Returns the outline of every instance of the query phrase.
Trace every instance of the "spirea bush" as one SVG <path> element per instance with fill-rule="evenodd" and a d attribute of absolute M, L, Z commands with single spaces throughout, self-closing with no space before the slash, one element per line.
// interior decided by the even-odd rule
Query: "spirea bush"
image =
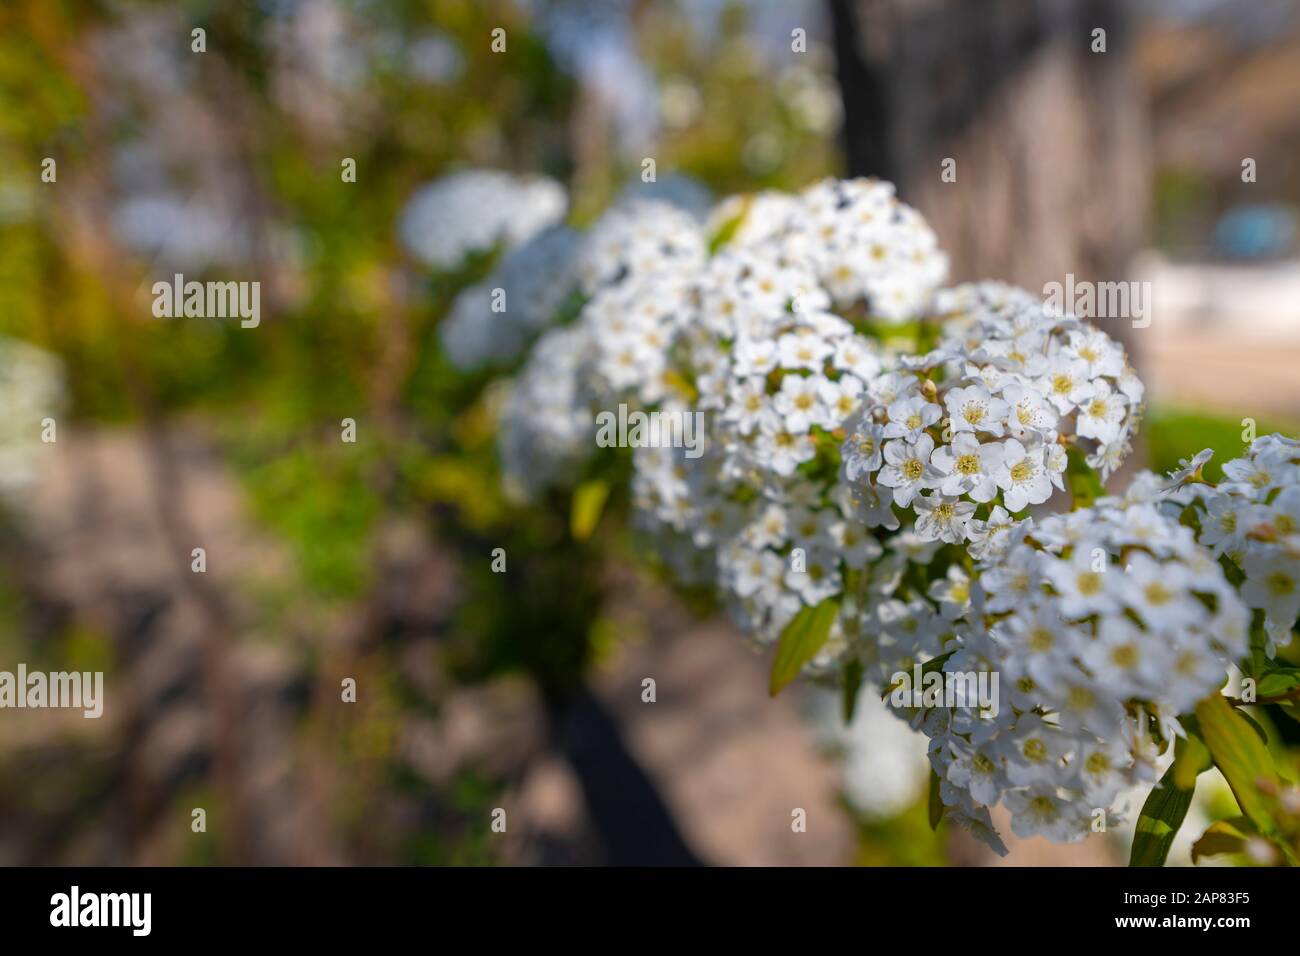
<path fill-rule="evenodd" d="M 1201 772 L 1217 765 L 1242 807 L 1241 819 L 1214 825 L 1198 853 L 1241 852 L 1272 862 L 1297 863 L 1297 796 L 1243 707 L 1268 702 L 1297 718 L 1300 671 L 1278 655 L 1293 639 L 1300 606 L 1300 444 L 1280 436 L 1259 437 L 1214 486 L 1203 476 L 1204 452 L 1168 478 L 1141 472 L 1120 497 L 1102 487 L 1130 453 L 1145 393 L 1120 344 L 1093 325 L 1013 286 L 991 280 L 945 288 L 947 260 L 932 229 L 886 182 L 825 180 L 796 195 L 771 192 L 725 198 L 704 217 L 666 201 L 626 194 L 585 231 L 557 225 L 535 197 L 524 204 L 526 228 L 509 230 L 481 211 L 460 248 L 494 242 L 502 254 L 487 278 L 463 291 L 443 329 L 447 351 L 458 365 L 505 364 L 526 348 L 528 353 L 497 404 L 502 479 L 522 501 L 567 489 L 590 506 L 584 483 L 602 454 L 622 455 L 623 468 L 602 472 L 628 484 L 633 525 L 648 557 L 688 588 L 710 592 L 752 642 L 772 648 L 772 693 L 798 678 L 837 685 L 850 715 L 859 693 L 877 693 L 930 744 L 932 823 L 947 817 L 1005 853 L 989 810 L 1005 806 L 1014 832 L 1069 843 L 1120 822 L 1134 787 L 1151 788 L 1137 823 L 1133 863 L 1163 863 Z M 599 420 L 618 408 L 698 422 L 698 442 L 624 439 L 611 453 L 597 437 Z M 506 307 L 490 308 L 491 293 L 505 289 Z"/>

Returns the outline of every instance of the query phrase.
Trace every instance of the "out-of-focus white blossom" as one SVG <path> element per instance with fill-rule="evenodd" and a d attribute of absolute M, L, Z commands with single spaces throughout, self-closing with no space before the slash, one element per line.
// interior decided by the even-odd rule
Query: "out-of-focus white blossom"
<path fill-rule="evenodd" d="M 543 177 L 522 177 L 494 170 L 474 169 L 450 174 L 421 187 L 408 201 L 398 228 L 403 244 L 413 256 L 435 269 L 448 270 L 458 268 L 471 253 L 490 251 L 500 245 L 509 249 L 564 218 L 568 200 L 561 184 Z"/>
<path fill-rule="evenodd" d="M 1246 455 L 1223 464 L 1224 479 L 1216 487 L 1203 483 L 1185 485 L 1168 496 L 1173 503 L 1190 505 L 1197 513 L 1200 540 L 1215 556 L 1226 555 L 1245 575 L 1240 596 L 1249 607 L 1263 611 L 1268 655 L 1274 655 L 1278 647 L 1288 643 L 1300 612 L 1300 442 L 1276 434 L 1256 438 Z M 1198 472 L 1211 455 L 1207 448 L 1171 477 L 1175 486 Z"/>
<path fill-rule="evenodd" d="M 562 305 L 576 290 L 575 256 L 582 240 L 577 232 L 563 225 L 545 229 L 521 245 L 509 251 L 487 278 L 461 291 L 438 331 L 452 363 L 462 369 L 512 361 L 520 355 L 532 338 L 555 321 Z"/>
<path fill-rule="evenodd" d="M 600 411 L 614 412 L 621 403 L 642 411 L 678 397 L 670 387 L 669 353 L 692 313 L 693 279 L 707 256 L 703 234 L 694 217 L 664 202 L 637 200 L 612 207 L 574 243 L 570 274 L 586 297 L 573 326 L 565 328 L 565 361 L 539 360 L 540 344 L 519 376 L 520 384 L 501 421 L 502 460 L 508 480 L 526 496 L 533 496 L 549 485 L 569 480 L 596 453 L 595 422 Z M 557 429 L 545 418 L 558 414 L 564 424 Z M 532 400 L 550 389 L 551 395 L 544 401 Z M 548 435 L 548 441 L 538 442 L 530 434 Z"/>
<path fill-rule="evenodd" d="M 948 257 L 939 248 L 937 237 L 918 211 L 897 200 L 892 183 L 874 179 L 824 180 L 800 193 L 798 211 L 789 219 L 781 239 L 785 256 L 810 268 L 837 305 L 845 308 L 860 304 L 871 318 L 887 322 L 899 322 L 918 317 L 928 309 L 932 297 L 947 277 Z"/>
<path fill-rule="evenodd" d="M 601 288 L 622 281 L 629 276 L 668 270 L 678 271 L 699 268 L 707 256 L 704 238 L 694 216 L 667 202 L 645 199 L 634 199 L 613 206 L 598 220 L 584 237 L 576 266 L 582 289 L 590 295 Z"/>

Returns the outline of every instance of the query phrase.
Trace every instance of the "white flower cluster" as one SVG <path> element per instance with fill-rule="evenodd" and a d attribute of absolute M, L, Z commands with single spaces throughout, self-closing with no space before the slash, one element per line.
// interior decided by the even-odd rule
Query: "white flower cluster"
<path fill-rule="evenodd" d="M 920 214 L 896 201 L 888 183 L 822 182 L 796 196 L 768 192 L 723 201 L 702 229 L 682 210 L 641 199 L 618 203 L 575 247 L 571 280 L 586 299 L 575 323 L 543 334 L 507 401 L 500 428 L 506 478 L 529 493 L 573 478 L 595 452 L 595 416 L 616 404 L 704 418 L 703 444 L 691 447 L 637 446 L 632 454 L 634 523 L 681 582 L 713 588 L 743 631 L 761 644 L 775 644 L 796 620 L 824 629 L 804 674 L 835 676 L 894 691 L 902 673 L 951 677 L 966 697 L 898 703 L 926 737 L 948 817 L 1000 848 L 988 808 L 1002 802 L 1011 812 L 1014 833 L 1071 842 L 1090 833 L 1099 811 L 1116 823 L 1121 793 L 1154 777 L 1157 757 L 1182 730 L 1177 719 L 1222 685 L 1229 666 L 1249 653 L 1253 607 L 1279 646 L 1300 614 L 1300 444 L 1271 435 L 1224 469 L 1229 478 L 1216 489 L 1200 478 L 1201 454 L 1170 482 L 1140 474 L 1126 493 L 1063 516 L 1026 516 L 1076 479 L 1083 490 L 1091 471 L 1104 479 L 1124 460 L 1140 419 L 1143 390 L 1118 342 L 1074 316 L 1053 311 L 1026 290 L 990 281 L 938 291 L 947 263 Z M 964 681 L 974 674 L 1003 692 L 991 708 Z"/>
<path fill-rule="evenodd" d="M 808 269 L 783 263 L 768 245 L 724 250 L 713 259 L 698 286 L 700 319 L 691 325 L 688 360 L 695 369 L 700 408 L 714 417 L 717 442 L 728 476 L 787 479 L 817 455 L 818 439 L 841 427 L 860 404 L 867 384 L 882 368 L 877 347 L 829 309 L 831 300 Z"/>
<path fill-rule="evenodd" d="M 602 288 L 635 275 L 647 275 L 663 271 L 681 272 L 701 267 L 707 256 L 706 241 L 695 218 L 683 210 L 665 201 L 646 199 L 633 199 L 615 205 L 605 212 L 586 235 L 577 259 L 576 269 L 583 291 L 590 295 Z"/>
<path fill-rule="evenodd" d="M 444 270 L 458 267 L 469 254 L 491 250 L 499 245 L 509 248 L 525 241 L 541 230 L 560 221 L 567 209 L 567 196 L 561 184 L 543 177 L 521 177 L 494 170 L 474 169 L 451 174 L 423 186 L 408 201 L 399 225 L 400 238 L 410 253 L 431 267 Z"/>
<path fill-rule="evenodd" d="M 574 324 L 545 333 L 521 373 L 500 421 L 502 465 L 509 485 L 525 497 L 534 497 L 542 488 L 571 476 L 595 453 L 595 414 L 624 402 L 637 410 L 653 406 L 671 397 L 669 353 L 685 320 L 691 314 L 692 278 L 705 262 L 705 237 L 694 218 L 669 204 L 650 200 L 637 200 L 612 207 L 576 244 L 572 270 L 587 298 Z"/>
<path fill-rule="evenodd" d="M 588 347 L 583 329 L 571 326 L 553 329 L 541 337 L 531 351 L 527 366 L 510 388 L 503 404 L 498 444 L 507 489 L 522 498 L 531 498 L 540 490 L 572 473 L 591 453 L 594 419 L 582 387 L 581 371 Z"/>
<path fill-rule="evenodd" d="M 892 595 L 904 567 L 929 549 L 905 533 L 880 543 L 866 527 L 900 528 L 892 509 L 845 482 L 839 463 L 840 434 L 880 378 L 884 353 L 849 322 L 830 311 L 832 301 L 809 268 L 785 259 L 779 238 L 770 235 L 755 242 L 730 244 L 715 256 L 697 282 L 693 298 L 698 314 L 686 323 L 674 354 L 681 375 L 688 378 L 709 424 L 707 454 L 694 462 L 672 449 L 641 448 L 634 455 L 633 497 L 639 527 L 655 536 L 657 549 L 671 563 L 685 554 L 683 539 L 714 557 L 713 574 L 701 573 L 698 556 L 673 570 L 692 581 L 712 579 L 741 629 L 761 643 L 773 643 L 798 612 L 833 598 L 839 602 L 830 637 L 810 666 L 813 671 L 828 671 L 844 658 L 863 634 L 862 611 Z"/>
<path fill-rule="evenodd" d="M 1087 454 L 1087 464 L 1100 472 L 1104 481 L 1131 450 L 1131 437 L 1139 423 L 1144 387 L 1129 364 L 1122 347 L 1095 327 L 1071 315 L 1055 313 L 1027 291 L 998 282 L 968 283 L 938 295 L 935 312 L 944 319 L 944 338 L 938 353 L 955 352 L 963 359 L 966 376 L 980 379 L 991 392 L 1002 392 L 1015 417 L 1006 424 L 1011 435 L 1021 430 L 1042 433 L 1053 412 L 1060 421 L 1055 427 L 1060 434 L 1072 435 Z"/>
<path fill-rule="evenodd" d="M 992 284 L 959 287 L 938 297 L 948 317 L 940 347 L 923 356 L 900 358 L 897 369 L 875 381 L 841 448 L 847 478 L 866 485 L 869 493 L 916 512 L 916 534 L 923 540 L 959 544 L 973 542 L 978 557 L 986 546 L 989 519 L 1002 526 L 1007 516 L 1047 502 L 1063 485 L 1068 459 L 1066 441 L 1092 448 L 1088 463 L 1105 473 L 1122 459 L 1139 412 L 1142 386 L 1128 368 L 1122 348 L 1102 333 L 1071 316 L 1053 315 L 1026 292 Z M 976 512 L 982 505 L 989 511 L 984 521 Z"/>
<path fill-rule="evenodd" d="M 56 417 L 64 402 L 64 386 L 62 366 L 54 356 L 16 339 L 0 337 L 0 405 L 5 411 L 0 420 L 0 494 L 13 495 L 28 486 L 36 478 L 36 455 L 42 447 L 41 438 L 44 419 Z"/>
<path fill-rule="evenodd" d="M 1278 646 L 1287 644 L 1300 612 L 1300 442 L 1277 434 L 1256 438 L 1245 456 L 1223 464 L 1224 480 L 1216 486 L 1200 483 L 1185 485 L 1174 500 L 1190 501 L 1198 511 L 1199 541 L 1216 556 L 1227 555 L 1245 575 L 1240 596 L 1249 607 L 1263 611 L 1269 657 L 1275 654 Z M 1200 470 L 1211 454 L 1208 450 L 1197 455 L 1184 472 L 1174 475 L 1176 485 Z"/>
<path fill-rule="evenodd" d="M 868 316 L 885 321 L 899 322 L 921 316 L 930 305 L 930 299 L 948 275 L 948 257 L 939 249 L 937 237 L 918 211 L 897 200 L 893 184 L 875 179 L 826 179 L 801 192 L 798 205 L 781 232 L 782 252 L 792 261 L 807 264 L 837 305 L 844 307 L 863 302 Z"/>
<path fill-rule="evenodd" d="M 486 279 L 461 291 L 438 330 L 452 364 L 463 370 L 512 361 L 522 353 L 533 338 L 554 321 L 565 300 L 574 293 L 577 284 L 574 262 L 581 236 L 567 226 L 559 225 L 543 230 L 523 244 L 507 252 L 492 273 Z"/>
<path fill-rule="evenodd" d="M 710 235 L 719 235 L 730 229 L 730 244 L 737 246 L 752 246 L 779 235 L 799 207 L 799 201 L 796 196 L 772 190 L 731 196 L 718 203 L 710 212 L 707 225 Z"/>
<path fill-rule="evenodd" d="M 1155 500 L 1160 480 L 1148 473 L 1138 478 L 1127 499 L 1105 498 L 1088 508 L 1019 526 L 1003 555 L 984 564 L 970 590 L 971 600 L 942 665 L 944 674 L 999 674 L 1002 704 L 996 713 L 983 713 L 971 698 L 956 707 L 922 708 L 914 719 L 930 740 L 930 761 L 941 779 L 941 798 L 957 820 L 973 822 L 976 832 L 987 833 L 987 809 L 1001 800 L 1012 813 L 1012 829 L 1018 836 L 1043 835 L 1059 843 L 1082 839 L 1090 832 L 1096 810 L 1104 810 L 1110 823 L 1119 817 L 1113 802 L 1126 787 L 1153 779 L 1157 743 L 1182 733 L 1176 718 L 1223 684 L 1228 664 L 1248 652 L 1249 614 L 1216 560 L 1196 542 L 1192 531 L 1161 512 Z"/>
<path fill-rule="evenodd" d="M 541 331 L 561 318 L 564 304 L 579 296 L 600 298 L 603 293 L 620 288 L 624 305 L 640 298 L 638 310 L 661 310 L 674 306 L 673 288 L 658 289 L 639 280 L 655 277 L 683 277 L 702 266 L 706 256 L 704 236 L 693 217 L 665 200 L 627 199 L 615 204 L 584 234 L 561 225 L 546 229 L 506 254 L 488 277 L 460 292 L 439 332 L 452 364 L 464 370 L 513 361 Z M 593 307 L 608 314 L 617 306 L 608 296 L 604 303 Z M 662 302 L 645 301 L 656 294 Z"/>
<path fill-rule="evenodd" d="M 818 440 L 833 459 L 833 442 L 824 436 L 842 425 L 857 404 L 866 380 L 881 368 L 875 347 L 846 320 L 830 311 L 834 300 L 877 318 L 904 318 L 925 310 L 946 270 L 946 260 L 920 215 L 893 198 L 893 186 L 873 180 L 827 181 L 793 197 L 770 193 L 722 204 L 710 219 L 716 228 L 741 216 L 727 248 L 709 261 L 706 235 L 689 213 L 662 201 L 634 198 L 615 204 L 578 243 L 574 266 L 582 292 L 590 297 L 577 322 L 587 333 L 591 360 L 578 365 L 582 386 L 563 390 L 590 409 L 627 398 L 649 406 L 671 397 L 668 381 L 683 380 L 698 389 L 698 409 L 722 418 L 714 436 L 724 458 L 721 474 L 761 485 L 766 478 L 788 479 L 798 467 L 812 464 Z M 566 471 L 513 457 L 506 460 L 506 472 L 535 486 L 532 476 Z M 502 429 L 533 428 L 527 408 L 515 401 Z M 550 447 L 510 438 L 503 444 L 514 449 Z M 524 369 L 523 376 L 551 374 L 549 366 Z M 855 268 L 859 283 L 848 283 L 840 273 Z M 689 356 L 684 368 L 676 361 L 678 352 Z M 572 462 L 572 449 L 559 456 Z"/>

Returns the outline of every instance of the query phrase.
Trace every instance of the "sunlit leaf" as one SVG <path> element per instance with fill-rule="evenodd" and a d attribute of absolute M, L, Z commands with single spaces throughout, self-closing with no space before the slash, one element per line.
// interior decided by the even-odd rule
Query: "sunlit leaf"
<path fill-rule="evenodd" d="M 573 493 L 570 520 L 570 530 L 574 539 L 581 541 L 590 537 L 598 524 L 610 491 L 610 483 L 599 478 L 580 484 Z"/>
<path fill-rule="evenodd" d="M 1144 804 L 1137 822 L 1129 862 L 1130 867 L 1156 867 L 1163 866 L 1178 831 L 1192 802 L 1193 790 L 1178 788 L 1174 783 L 1175 769 L 1172 765 L 1153 789 Z"/>
<path fill-rule="evenodd" d="M 1244 814 L 1263 832 L 1272 832 L 1272 803 L 1260 789 L 1260 785 L 1277 786 L 1278 778 L 1270 753 L 1249 722 L 1235 710 L 1221 694 L 1215 693 L 1196 706 L 1196 715 L 1204 741 L 1232 790 Z"/>
<path fill-rule="evenodd" d="M 814 607 L 803 607 L 784 629 L 779 640 L 773 662 L 770 680 L 770 692 L 773 697 L 798 676 L 804 665 L 811 661 L 825 643 L 839 611 L 839 601 L 834 598 L 829 598 Z"/>

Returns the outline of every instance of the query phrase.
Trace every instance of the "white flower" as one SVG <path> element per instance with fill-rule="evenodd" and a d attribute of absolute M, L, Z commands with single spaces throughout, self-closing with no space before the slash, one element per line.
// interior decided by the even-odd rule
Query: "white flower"
<path fill-rule="evenodd" d="M 1005 761 L 1007 777 L 1013 785 L 1052 784 L 1060 778 L 1069 740 L 1059 729 L 1031 714 L 1021 718 L 1012 732 L 1002 738 L 1003 743 L 1002 754 Z"/>
<path fill-rule="evenodd" d="M 933 469 L 943 480 L 937 487 L 944 495 L 957 496 L 968 493 L 975 502 L 989 502 L 996 496 L 998 487 L 993 475 L 1000 467 L 1005 450 L 999 442 L 982 444 L 972 433 L 963 432 L 956 435 L 950 445 L 937 447 L 930 458 Z"/>
<path fill-rule="evenodd" d="M 1096 547 L 1089 541 L 1075 546 L 1073 554 L 1068 560 L 1044 558 L 1044 574 L 1057 592 L 1061 612 L 1067 617 L 1084 617 L 1097 613 L 1110 613 L 1119 609 L 1113 590 L 1108 588 L 1106 575 L 1112 572 L 1104 549 Z"/>
<path fill-rule="evenodd" d="M 1096 639 L 1083 648 L 1082 661 L 1087 666 L 1095 680 L 1122 698 L 1142 696 L 1150 689 L 1159 689 L 1161 676 L 1166 671 L 1168 662 L 1168 648 L 1150 640 L 1144 631 L 1126 617 L 1108 615 L 1101 617 L 1098 623 Z"/>
<path fill-rule="evenodd" d="M 975 560 L 982 561 L 996 557 L 1010 545 L 1011 539 L 1010 531 L 1018 524 L 1001 506 L 994 506 L 987 520 L 973 519 L 967 528 L 968 542 L 968 551 Z"/>
<path fill-rule="evenodd" d="M 939 406 L 929 402 L 921 395 L 913 395 L 895 400 L 888 408 L 889 420 L 885 427 L 885 438 L 902 438 L 915 443 L 923 434 L 925 429 L 939 421 L 942 412 Z"/>
<path fill-rule="evenodd" d="M 785 571 L 784 582 L 789 589 L 800 596 L 806 605 L 815 606 L 840 591 L 842 587 L 842 581 L 837 568 L 838 558 L 830 548 L 809 547 L 805 549 L 804 568 L 800 571 L 792 566 Z"/>
<path fill-rule="evenodd" d="M 1104 444 L 1114 441 L 1118 437 L 1122 421 L 1127 409 L 1127 404 L 1122 395 L 1112 391 L 1108 382 L 1102 378 L 1092 382 L 1092 395 L 1081 406 L 1077 421 L 1077 433 L 1082 436 L 1093 438 Z"/>
<path fill-rule="evenodd" d="M 831 361 L 835 368 L 853 374 L 863 381 L 870 381 L 878 375 L 881 369 L 880 359 L 856 336 L 843 337 L 837 344 Z"/>
<path fill-rule="evenodd" d="M 735 341 L 733 374 L 740 377 L 764 377 L 777 368 L 778 361 L 776 345 L 772 342 L 741 336 Z"/>
<path fill-rule="evenodd" d="M 702 233 L 691 215 L 666 202 L 640 199 L 617 204 L 606 211 L 583 237 L 576 258 L 575 269 L 584 290 L 589 294 L 634 275 L 668 271 L 681 273 L 695 271 L 703 266 L 707 253 Z"/>
<path fill-rule="evenodd" d="M 863 416 L 859 416 L 847 426 L 848 435 L 841 449 L 841 455 L 847 479 L 851 482 L 857 482 L 867 477 L 879 469 L 883 461 L 884 427 L 871 422 Z"/>
<path fill-rule="evenodd" d="M 1207 448 L 1199 452 L 1190 459 L 1180 459 L 1178 469 L 1169 473 L 1169 481 L 1163 490 L 1170 491 L 1182 486 L 1194 479 L 1199 480 L 1204 466 L 1212 458 L 1214 453 L 1212 448 Z"/>
<path fill-rule="evenodd" d="M 734 427 L 737 433 L 743 436 L 751 435 L 759 426 L 765 414 L 770 414 L 771 408 L 764 381 L 761 377 L 738 380 L 730 384 L 727 404 L 722 414 L 723 420 Z"/>
<path fill-rule="evenodd" d="M 773 406 L 784 418 L 786 427 L 793 432 L 807 432 L 815 424 L 824 426 L 827 422 L 827 413 L 820 396 L 821 386 L 825 381 L 818 376 L 803 377 L 796 375 L 786 375 L 782 380 L 780 389 L 774 399 Z"/>
<path fill-rule="evenodd" d="M 927 591 L 928 596 L 939 602 L 941 615 L 948 620 L 955 620 L 967 613 L 972 603 L 971 576 L 959 565 L 953 564 L 948 568 L 945 577 L 935 580 Z"/>
<path fill-rule="evenodd" d="M 1001 459 L 996 465 L 995 480 L 1004 493 L 1003 498 L 1007 509 L 1012 512 L 1019 512 L 1029 505 L 1045 502 L 1051 496 L 1052 484 L 1043 461 L 1043 450 L 1041 446 L 1027 449 L 1017 439 L 1009 439 L 1003 443 Z"/>
<path fill-rule="evenodd" d="M 992 396 L 981 383 L 962 388 L 952 388 L 944 396 L 952 432 L 986 432 L 994 436 L 1002 436 L 1004 429 L 1005 419 L 1010 409 L 1006 402 Z"/>
<path fill-rule="evenodd" d="M 877 478 L 880 484 L 893 489 L 895 503 L 902 507 L 908 507 L 915 496 L 924 488 L 932 487 L 935 480 L 933 470 L 929 465 L 931 453 L 934 448 L 934 441 L 928 434 L 921 434 L 914 444 L 902 439 L 897 439 L 887 442 L 884 447 L 885 462 Z"/>
<path fill-rule="evenodd" d="M 816 452 L 816 446 L 812 437 L 802 430 L 792 428 L 786 421 L 775 415 L 764 416 L 760 424 L 759 447 L 772 471 L 780 477 L 789 477 L 800 464 L 813 458 Z"/>
<path fill-rule="evenodd" d="M 958 545 L 965 540 L 967 527 L 974 513 L 975 504 L 958 499 L 934 494 L 928 496 L 918 495 L 912 502 L 917 513 L 916 532 L 921 538 L 928 540 L 938 540 Z"/>
<path fill-rule="evenodd" d="M 1254 551 L 1246 554 L 1242 564 L 1247 577 L 1240 593 L 1247 606 L 1264 610 L 1268 619 L 1283 625 L 1293 624 L 1300 612 L 1300 559 Z"/>
<path fill-rule="evenodd" d="M 829 342 L 808 330 L 801 330 L 780 336 L 777 342 L 779 362 L 782 367 L 790 369 L 807 369 L 817 373 L 823 369 L 827 358 L 832 354 L 833 349 Z"/>
<path fill-rule="evenodd" d="M 1075 804 L 1059 797 L 1054 786 L 1050 784 L 1039 784 L 1023 790 L 1014 790 L 1006 794 L 1004 801 L 1012 815 L 1012 830 L 1018 836 L 1024 838 L 1041 835 L 1054 842 L 1063 843 L 1075 842 L 1084 838 L 1090 833 L 1090 821 Z"/>
<path fill-rule="evenodd" d="M 1034 433 L 1043 434 L 1052 430 L 1056 425 L 1058 416 L 1055 410 L 1038 389 L 1031 386 L 1009 384 L 1002 389 L 1002 397 L 1010 407 L 1006 420 L 1008 433 L 1013 436 L 1020 437 Z"/>
<path fill-rule="evenodd" d="M 827 411 L 824 423 L 824 427 L 832 427 L 849 419 L 862 403 L 863 383 L 854 376 L 844 375 L 837 381 L 821 377 L 817 378 L 818 395 Z"/>
<path fill-rule="evenodd" d="M 1052 359 L 1045 374 L 1037 383 L 1038 387 L 1055 407 L 1061 415 L 1067 414 L 1076 407 L 1080 406 L 1093 395 L 1094 385 L 1089 375 L 1087 363 L 1079 359 L 1072 359 L 1062 354 Z"/>
<path fill-rule="evenodd" d="M 1124 373 L 1125 359 L 1122 349 L 1105 334 L 1094 328 L 1072 329 L 1068 335 L 1068 342 L 1062 350 L 1065 354 L 1084 363 L 1085 373 L 1089 378 L 1097 379 L 1103 376 L 1117 379 Z"/>
<path fill-rule="evenodd" d="M 1152 628 L 1174 629 L 1188 625 L 1204 617 L 1206 608 L 1190 593 L 1191 573 L 1179 562 L 1160 562 L 1143 553 L 1135 555 L 1123 570 L 1121 584 L 1129 606 Z"/>

